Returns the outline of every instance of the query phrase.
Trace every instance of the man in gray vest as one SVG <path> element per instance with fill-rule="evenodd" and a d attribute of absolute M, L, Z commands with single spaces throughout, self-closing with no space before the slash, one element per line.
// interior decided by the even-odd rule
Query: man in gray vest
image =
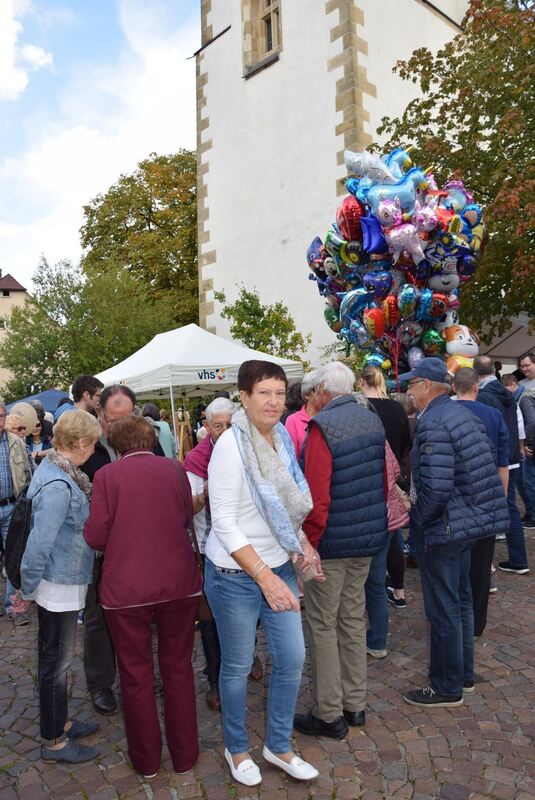
<path fill-rule="evenodd" d="M 372 556 L 382 550 L 388 536 L 385 494 L 385 433 L 379 417 L 356 401 L 352 393 L 355 377 L 351 370 L 340 362 L 333 362 L 320 369 L 315 393 L 320 410 L 310 421 L 303 451 L 304 470 L 315 506 L 302 526 L 311 543 L 319 552 L 326 581 L 305 583 L 305 604 L 312 669 L 313 708 L 305 715 L 296 715 L 293 726 L 301 733 L 340 739 L 347 735 L 349 725 L 363 725 L 365 721 L 366 674 L 365 585 Z"/>

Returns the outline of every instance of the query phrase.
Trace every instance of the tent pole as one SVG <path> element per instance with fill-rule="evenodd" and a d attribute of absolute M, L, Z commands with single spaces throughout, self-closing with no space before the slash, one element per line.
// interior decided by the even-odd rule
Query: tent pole
<path fill-rule="evenodd" d="M 173 391 L 173 387 L 170 383 L 170 396 L 171 408 L 173 424 L 173 429 L 175 438 L 178 447 L 177 431 L 175 413 L 174 400 Z"/>

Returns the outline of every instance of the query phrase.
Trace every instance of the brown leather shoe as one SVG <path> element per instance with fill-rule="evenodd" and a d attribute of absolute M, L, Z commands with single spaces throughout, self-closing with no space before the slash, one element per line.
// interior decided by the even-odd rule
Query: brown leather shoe
<path fill-rule="evenodd" d="M 221 711 L 221 702 L 219 693 L 218 688 L 214 686 L 210 687 L 206 694 L 206 702 L 209 708 L 215 711 Z"/>
<path fill-rule="evenodd" d="M 250 674 L 249 673 L 249 678 L 255 681 L 260 681 L 263 677 L 264 674 L 262 662 L 258 656 L 255 656 L 254 659 Z"/>

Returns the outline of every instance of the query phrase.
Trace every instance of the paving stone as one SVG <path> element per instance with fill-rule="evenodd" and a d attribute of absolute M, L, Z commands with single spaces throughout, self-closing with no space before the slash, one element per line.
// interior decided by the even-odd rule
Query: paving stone
<path fill-rule="evenodd" d="M 0 617 L 0 800 L 83 800 L 246 800 L 249 796 L 258 800 L 331 800 L 334 795 L 349 800 L 527 800 L 535 798 L 534 722 L 535 690 L 535 649 L 530 638 L 535 627 L 534 575 L 521 580 L 498 574 L 499 588 L 489 607 L 489 622 L 483 639 L 476 643 L 476 693 L 455 709 L 421 709 L 404 704 L 401 692 L 427 683 L 428 634 L 417 571 L 407 571 L 408 606 L 403 615 L 390 611 L 389 656 L 385 661 L 368 663 L 368 702 L 365 728 L 350 730 L 347 739 L 339 741 L 295 735 L 298 752 L 320 770 L 320 779 L 308 785 L 297 783 L 272 766 L 263 763 L 261 754 L 268 683 L 250 684 L 248 697 L 250 737 L 253 758 L 262 766 L 264 781 L 253 789 L 233 784 L 224 760 L 220 716 L 206 708 L 204 697 L 206 685 L 200 636 L 196 637 L 194 658 L 201 751 L 197 766 L 185 776 L 175 775 L 165 744 L 158 778 L 145 784 L 130 765 L 121 717 L 101 718 L 99 732 L 90 740 L 102 753 L 96 762 L 77 767 L 44 764 L 40 758 L 36 672 L 36 610 L 32 608 L 32 625 L 16 631 Z M 78 631 L 70 685 L 70 714 L 82 720 L 95 718 L 85 687 L 82 660 L 82 631 Z M 300 711 L 310 708 L 310 665 L 307 659 L 299 701 Z M 258 648 L 262 660 L 268 662 L 265 640 L 260 629 Z M 535 536 L 526 536 L 530 559 L 535 560 Z M 158 675 L 156 688 L 161 693 Z"/>

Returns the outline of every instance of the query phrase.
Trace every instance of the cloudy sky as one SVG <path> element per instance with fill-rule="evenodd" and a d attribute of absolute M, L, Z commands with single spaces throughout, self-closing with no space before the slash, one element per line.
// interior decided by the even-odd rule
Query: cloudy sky
<path fill-rule="evenodd" d="M 82 205 L 114 183 L 122 173 L 128 173 L 151 152 L 172 153 L 180 147 L 195 148 L 195 61 L 186 59 L 199 47 L 199 0 L 0 0 L 0 268 L 4 274 L 9 272 L 28 287 L 42 253 L 51 263 L 65 257 L 76 261 L 80 257 L 79 231 L 82 221 Z"/>

